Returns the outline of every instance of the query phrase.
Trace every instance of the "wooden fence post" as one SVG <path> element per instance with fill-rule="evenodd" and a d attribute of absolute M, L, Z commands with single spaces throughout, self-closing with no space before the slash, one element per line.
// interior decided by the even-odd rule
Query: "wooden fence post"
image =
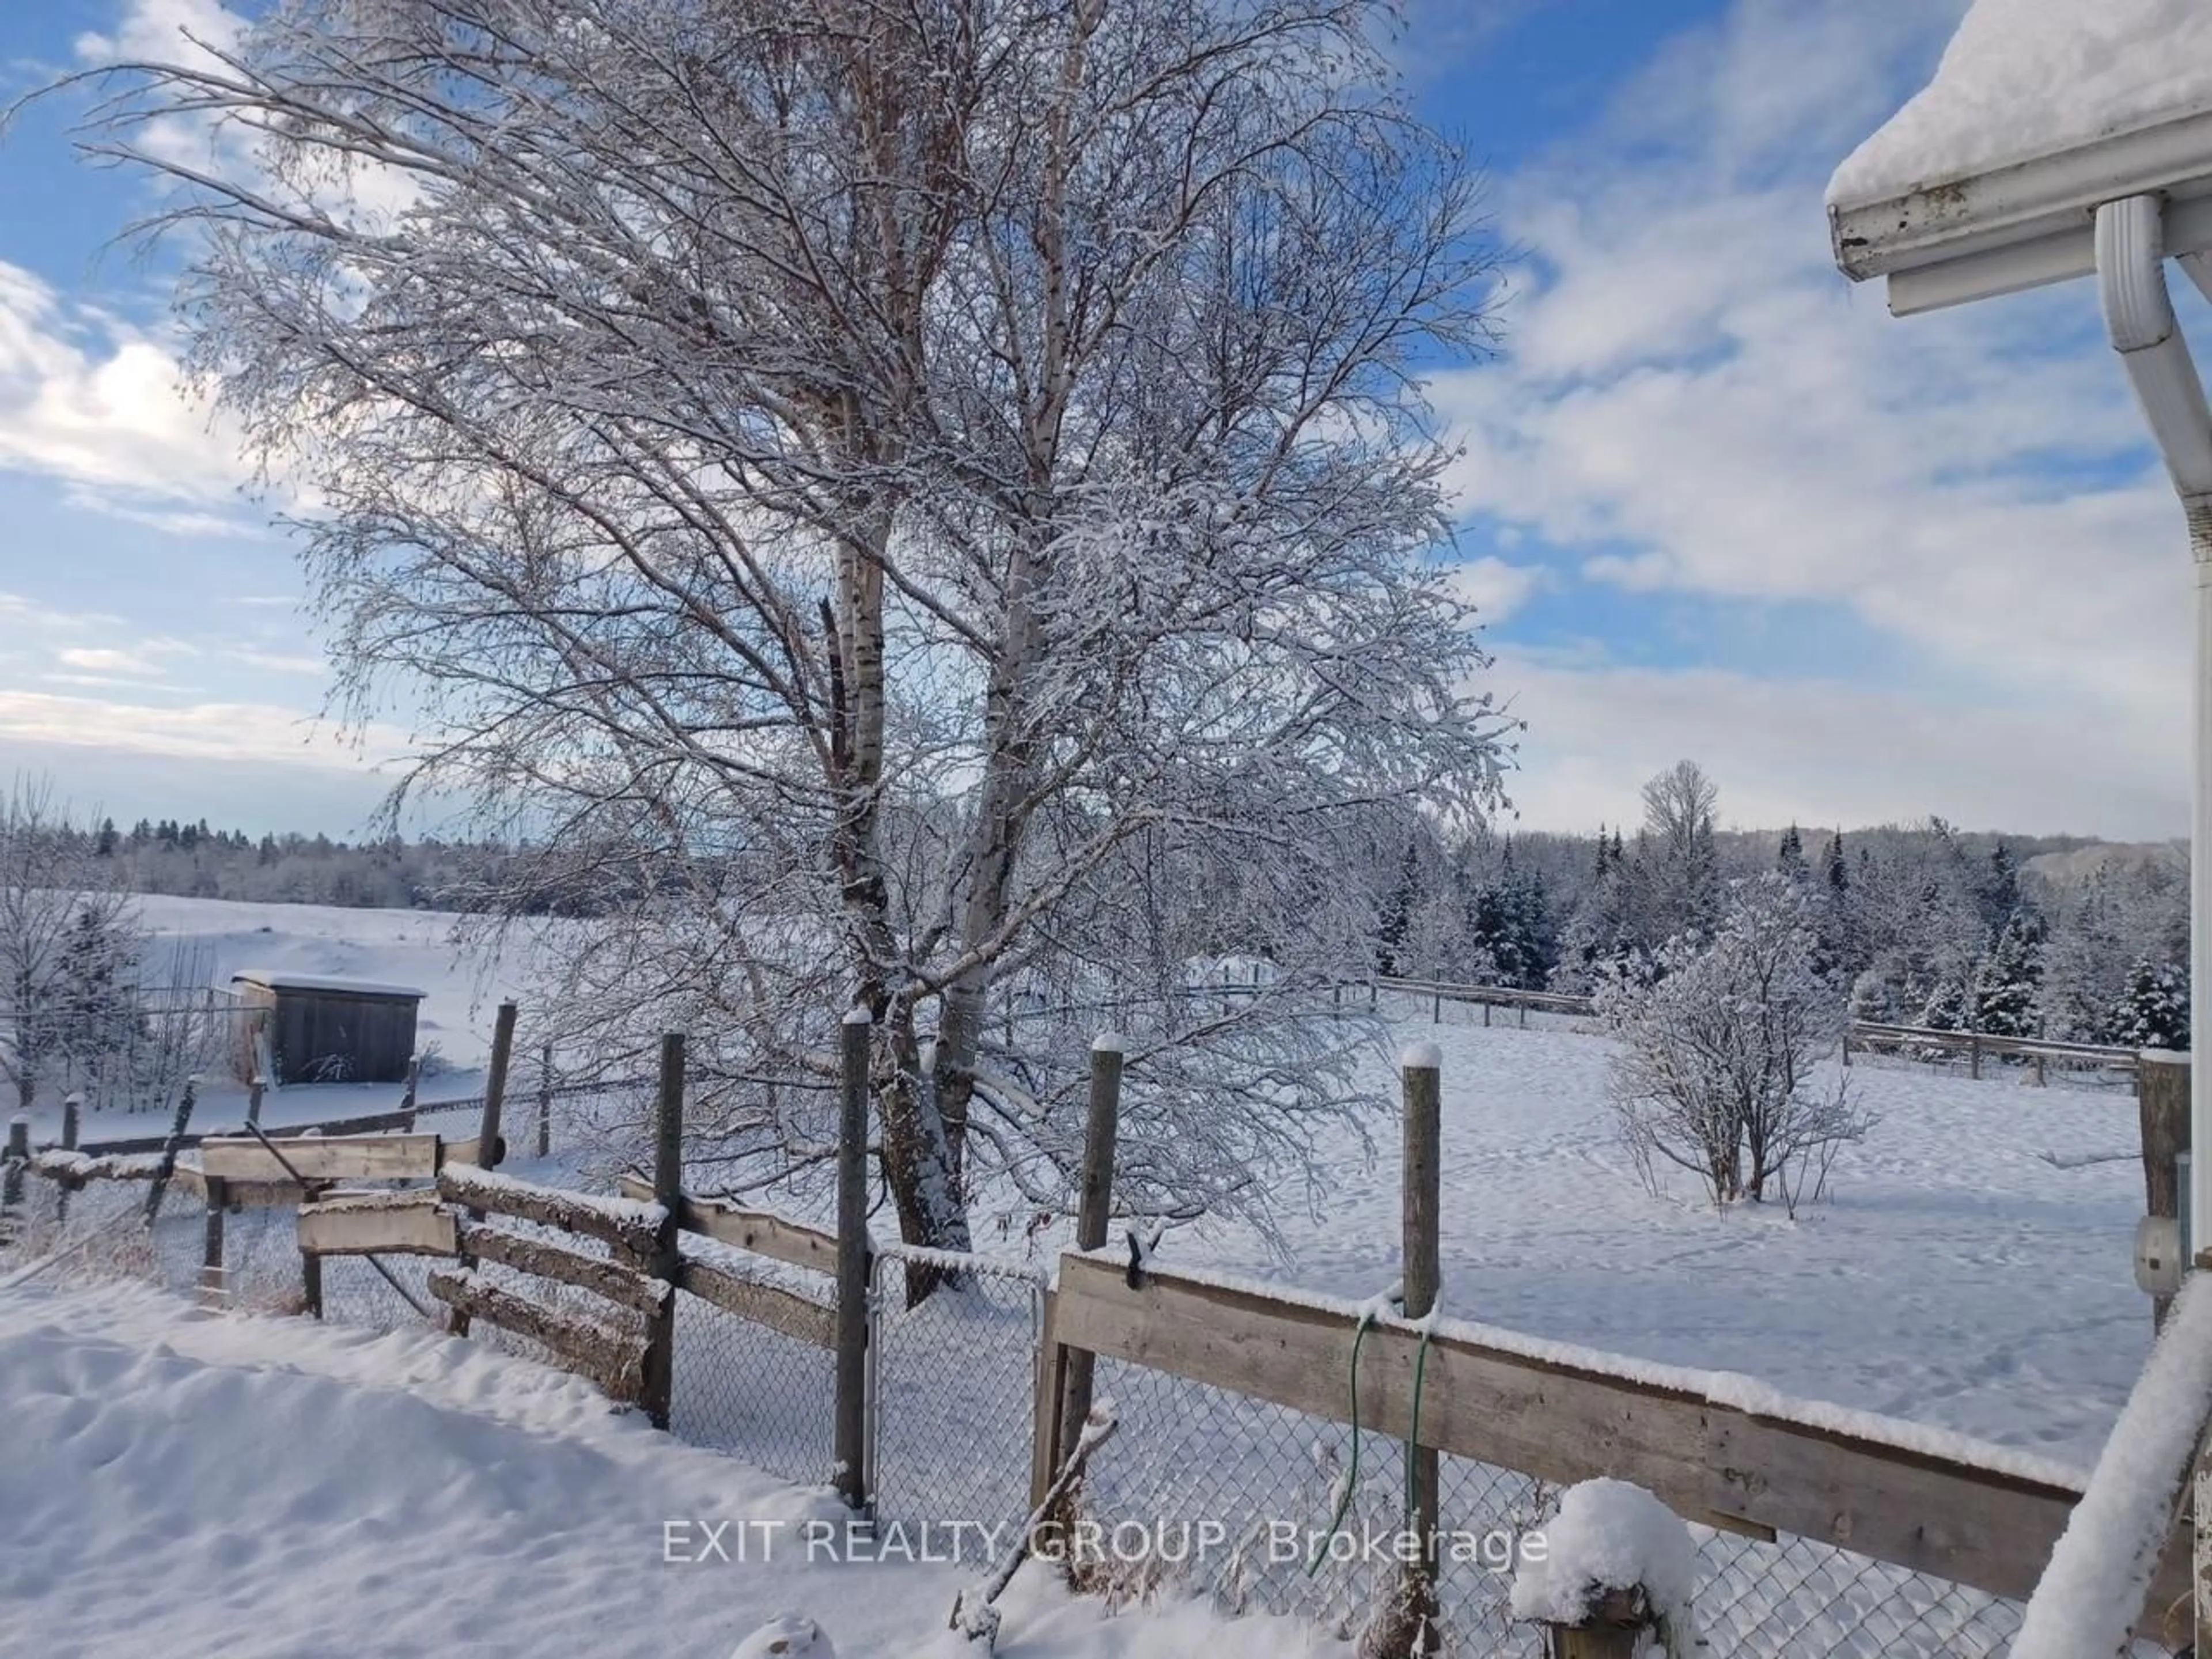
<path fill-rule="evenodd" d="M 489 1170 L 501 1161 L 500 1136 L 503 1101 L 510 1063 L 518 1008 L 514 1000 L 501 1003 L 495 1016 L 495 1031 L 480 1120 L 477 1157 L 478 1168 Z M 471 1317 L 458 1305 L 449 1311 L 448 1329 L 453 1335 L 467 1336 L 471 1329 Z M 457 1262 L 465 1268 L 474 1267 L 473 1258 L 463 1251 L 457 1254 Z M 471 1206 L 467 1212 L 471 1220 L 482 1222 L 484 1212 Z M 319 1263 L 315 1274 L 319 1280 Z"/>
<path fill-rule="evenodd" d="M 654 1427 L 666 1431 L 672 1420 L 676 1288 L 681 1268 L 680 1216 L 682 1203 L 683 1104 L 685 1080 L 685 1038 L 682 1033 L 666 1033 L 662 1039 L 655 1131 L 653 1199 L 665 1211 L 646 1270 L 668 1287 L 656 1310 L 647 1316 L 646 1347 L 641 1367 L 641 1403 Z"/>
<path fill-rule="evenodd" d="M 1408 1320 L 1420 1320 L 1433 1313 L 1440 1290 L 1441 1055 L 1434 1044 L 1419 1044 L 1407 1050 L 1402 1059 L 1401 1250 L 1403 1311 Z M 1440 1650 L 1440 1606 L 1437 1595 L 1438 1455 L 1410 1437 L 1406 1443 L 1407 1513 L 1404 1520 L 1418 1557 L 1403 1564 L 1398 1592 L 1362 1643 L 1362 1651 L 1426 1655 Z"/>
<path fill-rule="evenodd" d="M 1121 1037 L 1102 1035 L 1094 1041 L 1091 1050 L 1088 1109 L 1074 1244 L 1079 1250 L 1095 1250 L 1105 1245 L 1110 1215 L 1121 1090 L 1125 1055 Z M 1096 1359 L 1090 1352 L 1054 1350 L 1045 1361 L 1062 1367 L 1058 1440 L 1051 1461 L 1054 1472 L 1069 1458 L 1091 1407 Z"/>
<path fill-rule="evenodd" d="M 1635 1659 L 1644 1649 L 1645 1638 L 1652 1626 L 1646 1599 L 1639 1590 L 1609 1589 L 1598 1598 L 1581 1622 L 1574 1626 L 1549 1625 L 1549 1659 Z"/>
<path fill-rule="evenodd" d="M 246 1122 L 250 1126 L 258 1126 L 265 1093 L 265 1080 L 258 1070 L 249 1081 L 249 1097 Z"/>
<path fill-rule="evenodd" d="M 537 1104 L 536 1156 L 542 1160 L 550 1156 L 550 1122 L 553 1086 L 554 1045 L 549 1042 L 543 1046 L 540 1079 Z"/>
<path fill-rule="evenodd" d="M 206 1207 L 200 1299 L 204 1306 L 222 1306 L 228 1302 L 225 1270 L 225 1214 L 228 1200 L 226 1182 L 221 1176 L 204 1177 Z"/>
<path fill-rule="evenodd" d="M 1981 1034 L 1978 1031 L 1970 1034 L 1970 1076 L 1976 1080 L 1980 1079 L 1982 1054 Z"/>
<path fill-rule="evenodd" d="M 80 1117 L 83 1097 L 80 1091 L 70 1091 L 64 1097 L 60 1145 L 64 1150 L 76 1150 L 79 1145 Z M 58 1182 L 55 1215 L 58 1226 L 66 1222 L 71 1188 L 68 1182 Z"/>
<path fill-rule="evenodd" d="M 175 1167 L 176 1158 L 186 1134 L 196 1104 L 197 1077 L 185 1078 L 173 1118 L 170 1132 L 164 1143 L 155 1176 L 151 1182 L 143 1210 L 143 1221 L 149 1229 L 157 1218 Z"/>
<path fill-rule="evenodd" d="M 2184 1199 L 2179 1189 L 2176 1158 L 2191 1147 L 2191 1055 L 2165 1050 L 2144 1049 L 2139 1056 L 2136 1070 L 2136 1089 L 2147 1215 L 2179 1219 Z M 2153 1298 L 2154 1328 L 2163 1328 L 2172 1297 Z"/>
<path fill-rule="evenodd" d="M 24 1171 L 29 1157 L 28 1116 L 17 1113 L 9 1122 L 4 1157 L 0 1157 L 0 1164 L 4 1164 L 4 1170 L 0 1170 L 0 1211 L 11 1218 L 21 1209 L 24 1188 Z"/>
<path fill-rule="evenodd" d="M 417 1054 L 410 1058 L 406 1072 L 404 1092 L 400 1109 L 410 1112 L 416 1111 L 418 1104 L 422 1058 Z"/>
<path fill-rule="evenodd" d="M 517 1005 L 510 1000 L 498 1007 L 478 1135 L 478 1168 L 494 1170 L 504 1158 L 501 1137 L 503 1102 L 508 1081 L 518 1012 Z"/>
<path fill-rule="evenodd" d="M 872 1024 L 869 1009 L 857 1006 L 845 1014 L 841 1030 L 841 1106 L 838 1150 L 837 1209 L 838 1231 L 835 1426 L 836 1486 L 848 1505 L 857 1510 L 866 1506 L 866 1348 L 870 1261 L 866 1227 L 867 1143 Z"/>

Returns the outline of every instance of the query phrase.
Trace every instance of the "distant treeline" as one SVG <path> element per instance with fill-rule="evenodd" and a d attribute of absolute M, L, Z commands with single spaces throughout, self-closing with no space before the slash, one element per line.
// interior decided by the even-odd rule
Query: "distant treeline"
<path fill-rule="evenodd" d="M 1611 965 L 1652 955 L 1672 937 L 1715 927 L 1733 879 L 1777 869 L 1818 892 L 1820 966 L 1866 1019 L 2089 1041 L 2182 1047 L 2187 1040 L 2188 860 L 2181 844 L 2120 847 L 2081 838 L 1965 832 L 1936 817 L 1906 827 L 1726 832 L 1717 828 L 1717 788 L 1687 763 L 1646 785 L 1644 823 L 1584 834 L 1487 832 L 1447 836 L 1422 814 L 1378 810 L 1344 872 L 1373 910 L 1374 970 L 1534 988 L 1589 991 Z M 87 835 L 122 887 L 138 892 L 259 902 L 588 916 L 617 913 L 640 898 L 641 866 L 623 849 L 392 837 L 355 843 L 294 835 L 252 836 L 197 823 L 142 820 L 126 830 L 108 820 Z M 749 885 L 737 859 L 717 878 L 732 891 Z"/>
<path fill-rule="evenodd" d="M 514 902 L 516 872 L 536 865 L 528 850 L 500 843 L 390 837 L 351 842 L 316 836 L 264 834 L 257 839 L 243 831 L 213 829 L 207 821 L 142 820 L 126 829 L 107 818 L 90 833 L 94 856 L 112 862 L 117 884 L 134 892 L 265 902 L 307 903 L 351 908 L 471 909 Z M 611 894 L 545 885 L 532 887 L 518 908 L 536 914 L 592 915 L 615 900 Z"/>
<path fill-rule="evenodd" d="M 1716 829 L 1718 789 L 1686 762 L 1645 785 L 1644 823 L 1581 836 L 1494 833 L 1446 837 L 1419 817 L 1378 824 L 1364 872 L 1378 915 L 1377 971 L 1584 993 L 1621 964 L 1647 963 L 1670 939 L 1715 930 L 1736 879 L 1774 870 L 1805 885 L 1815 901 L 1817 964 L 1864 1020 L 2100 1042 L 2182 1048 L 2187 1044 L 2188 864 L 2182 844 L 2118 847 L 2082 838 L 1966 833 L 1939 818 L 1873 829 L 1728 832 Z"/>

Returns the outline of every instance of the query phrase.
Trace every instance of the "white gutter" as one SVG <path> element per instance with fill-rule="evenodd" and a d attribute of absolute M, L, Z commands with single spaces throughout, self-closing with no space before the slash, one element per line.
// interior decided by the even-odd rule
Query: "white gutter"
<path fill-rule="evenodd" d="M 2122 197 L 2158 191 L 2168 199 L 2163 249 L 2172 257 L 2212 247 L 2212 111 L 2114 134 L 2055 155 L 2011 163 L 1972 176 L 1925 179 L 1904 193 L 1876 200 L 1831 202 L 1828 211 L 1836 263 L 1853 280 L 1887 276 L 1891 311 L 1901 316 L 2095 273 L 2093 222 L 2100 204 Z"/>
<path fill-rule="evenodd" d="M 2099 205 L 2094 218 L 2094 258 L 2108 333 L 2128 373 L 2184 506 L 2197 572 L 2194 797 L 2191 825 L 2191 1235 L 2198 1250 L 2212 1246 L 2212 410 L 2172 310 L 2164 273 L 2164 210 L 2158 196 L 2140 194 Z M 2202 288 L 2208 279 L 2202 259 L 2191 259 L 2184 266 Z"/>

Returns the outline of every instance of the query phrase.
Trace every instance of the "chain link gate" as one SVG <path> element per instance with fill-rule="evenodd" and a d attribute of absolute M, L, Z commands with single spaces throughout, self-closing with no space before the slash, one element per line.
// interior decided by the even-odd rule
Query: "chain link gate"
<path fill-rule="evenodd" d="M 878 1249 L 871 1274 L 866 1487 L 876 1516 L 900 1522 L 1018 1527 L 1025 1518 L 1047 1272 L 1036 1265 L 890 1244 Z M 951 1270 L 951 1278 L 917 1305 L 907 1306 L 903 1278 L 910 1265 Z"/>

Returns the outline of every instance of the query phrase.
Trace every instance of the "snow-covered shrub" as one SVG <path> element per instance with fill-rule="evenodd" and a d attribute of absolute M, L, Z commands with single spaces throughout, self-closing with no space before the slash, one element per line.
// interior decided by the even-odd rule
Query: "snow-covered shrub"
<path fill-rule="evenodd" d="M 1809 1173 L 1817 1197 L 1837 1147 L 1863 1134 L 1871 1121 L 1851 1104 L 1845 1079 L 1825 1087 L 1815 1076 L 1818 1066 L 1840 1043 L 1848 1018 L 1844 996 L 1812 968 L 1816 937 L 1813 901 L 1800 885 L 1771 873 L 1731 886 L 1721 925 L 1710 940 L 1685 934 L 1660 950 L 1652 977 L 1615 972 L 1598 993 L 1597 1010 L 1620 1047 L 1613 1068 L 1613 1097 L 1620 1131 L 1648 1183 L 1656 1188 L 1659 1164 L 1672 1164 L 1696 1174 L 1716 1204 L 1767 1198 L 1772 1187 L 1794 1211 Z"/>

